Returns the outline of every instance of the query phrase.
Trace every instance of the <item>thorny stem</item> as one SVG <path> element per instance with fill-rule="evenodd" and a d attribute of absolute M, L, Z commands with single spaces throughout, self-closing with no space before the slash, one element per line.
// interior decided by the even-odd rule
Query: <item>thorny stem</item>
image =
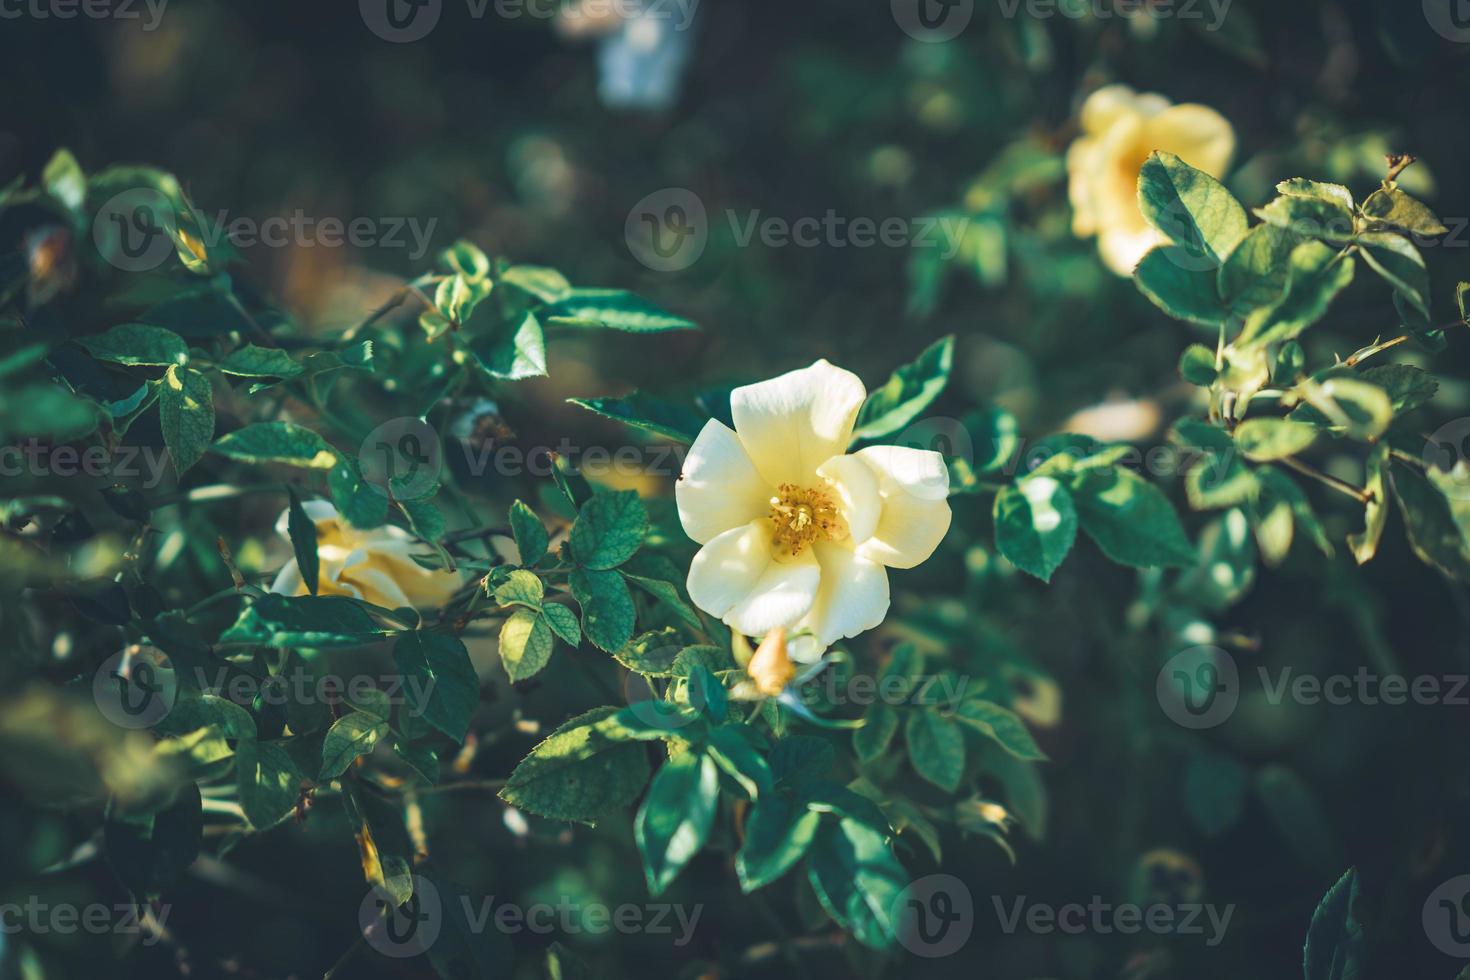
<path fill-rule="evenodd" d="M 1375 496 L 1371 493 L 1315 468 L 1293 457 L 1288 457 L 1281 460 L 1284 465 L 1302 475 L 1316 480 L 1331 488 L 1351 497 L 1361 504 L 1366 505 L 1375 501 Z"/>

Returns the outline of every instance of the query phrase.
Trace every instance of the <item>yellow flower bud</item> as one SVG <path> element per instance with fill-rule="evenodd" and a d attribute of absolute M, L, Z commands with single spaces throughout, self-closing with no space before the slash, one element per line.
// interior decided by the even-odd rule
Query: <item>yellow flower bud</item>
<path fill-rule="evenodd" d="M 788 654 L 785 628 L 779 627 L 768 632 L 757 648 L 747 667 L 747 672 L 760 693 L 772 697 L 779 695 L 796 675 L 796 668 Z"/>

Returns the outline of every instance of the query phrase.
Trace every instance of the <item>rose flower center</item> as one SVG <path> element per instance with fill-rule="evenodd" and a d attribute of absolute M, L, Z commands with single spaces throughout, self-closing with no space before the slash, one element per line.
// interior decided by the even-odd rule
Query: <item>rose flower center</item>
<path fill-rule="evenodd" d="M 795 557 L 818 540 L 836 540 L 846 535 L 847 531 L 836 504 L 828 492 L 822 489 L 799 487 L 793 484 L 782 484 L 770 501 L 770 516 L 775 528 L 772 545 L 775 552 Z"/>

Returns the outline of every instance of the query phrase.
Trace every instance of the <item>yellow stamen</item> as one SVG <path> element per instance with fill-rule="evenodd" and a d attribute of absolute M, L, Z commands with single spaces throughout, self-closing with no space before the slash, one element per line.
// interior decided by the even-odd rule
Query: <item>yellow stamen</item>
<path fill-rule="evenodd" d="M 792 484 L 782 484 L 770 501 L 770 517 L 774 525 L 773 548 L 777 553 L 782 553 L 795 557 L 818 540 L 837 540 L 848 534 L 836 504 L 825 489 L 805 488 Z"/>

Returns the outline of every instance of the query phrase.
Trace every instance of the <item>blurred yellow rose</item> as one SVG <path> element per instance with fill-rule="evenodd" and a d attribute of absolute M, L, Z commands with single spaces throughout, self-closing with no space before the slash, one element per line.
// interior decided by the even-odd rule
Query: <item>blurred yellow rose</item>
<path fill-rule="evenodd" d="M 1081 111 L 1081 134 L 1068 150 L 1069 193 L 1074 211 L 1073 230 L 1078 237 L 1098 236 L 1100 254 L 1110 270 L 1128 277 L 1148 250 L 1165 240 L 1145 219 L 1138 205 L 1137 182 L 1142 166 L 1154 150 L 1175 153 L 1191 166 L 1218 178 L 1224 175 L 1234 153 L 1236 140 L 1232 125 L 1214 109 L 1198 104 L 1175 105 L 1159 94 L 1140 94 L 1121 84 L 1098 89 L 1085 102 Z"/>
<path fill-rule="evenodd" d="M 369 530 L 354 529 L 327 501 L 308 501 L 302 506 L 316 526 L 320 569 L 318 595 L 344 595 L 390 609 L 406 607 L 433 608 L 445 605 L 464 582 L 458 573 L 423 568 L 411 556 L 425 552 L 424 546 L 402 529 L 387 525 Z M 297 596 L 309 593 L 294 556 L 279 572 L 269 591 Z M 283 513 L 277 523 L 277 533 L 288 539 L 288 513 Z"/>

